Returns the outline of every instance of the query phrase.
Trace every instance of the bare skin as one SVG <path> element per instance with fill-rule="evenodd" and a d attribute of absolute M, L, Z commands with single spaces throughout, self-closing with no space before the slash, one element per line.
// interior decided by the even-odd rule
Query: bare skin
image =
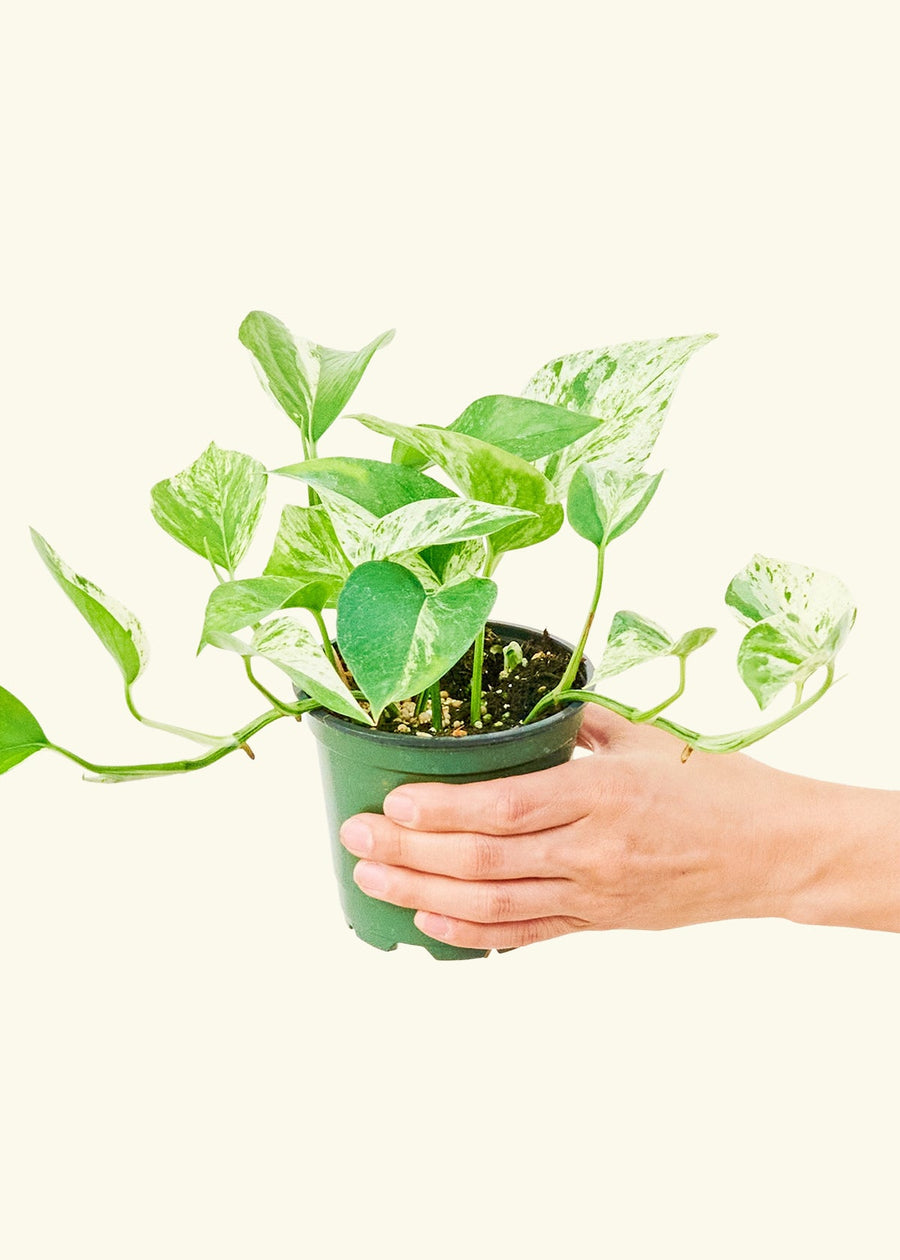
<path fill-rule="evenodd" d="M 482 949 L 519 946 L 573 932 L 619 928 L 660 929 L 733 918 L 778 917 L 804 923 L 900 931 L 900 793 L 820 782 L 775 770 L 743 754 L 715 755 L 696 752 L 682 763 L 682 744 L 663 731 L 630 723 L 598 708 L 589 708 L 579 742 L 592 753 L 554 769 L 508 779 L 466 785 L 412 784 L 395 790 L 385 799 L 384 814 L 358 815 L 343 825 L 340 839 L 360 859 L 353 876 L 367 894 L 417 911 L 415 923 L 427 935 L 459 946 Z"/>

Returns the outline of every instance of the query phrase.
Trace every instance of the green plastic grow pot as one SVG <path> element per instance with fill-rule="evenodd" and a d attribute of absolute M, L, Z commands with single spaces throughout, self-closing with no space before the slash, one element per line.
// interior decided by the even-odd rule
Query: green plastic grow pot
<path fill-rule="evenodd" d="M 338 840 L 342 822 L 357 813 L 380 813 L 387 793 L 404 783 L 418 782 L 468 783 L 538 771 L 564 763 L 572 757 L 585 704 L 569 704 L 555 714 L 526 727 L 459 738 L 409 736 L 375 732 L 318 709 L 305 715 L 317 740 L 331 836 L 331 842 L 342 907 L 349 927 L 366 943 L 383 950 L 393 950 L 400 942 L 423 947 L 436 959 L 461 959 L 485 956 L 488 951 L 459 948 L 436 941 L 419 931 L 413 922 L 415 911 L 368 897 L 352 880 L 357 859 Z M 506 640 L 539 637 L 540 632 L 518 625 L 492 621 L 489 627 Z M 553 641 L 571 653 L 572 645 L 556 637 Z M 585 659 L 584 666 L 590 677 L 592 667 Z"/>

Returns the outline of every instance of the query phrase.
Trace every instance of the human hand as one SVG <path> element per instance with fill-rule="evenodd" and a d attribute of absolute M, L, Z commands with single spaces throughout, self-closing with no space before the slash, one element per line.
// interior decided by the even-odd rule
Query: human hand
<path fill-rule="evenodd" d="M 365 893 L 394 904 L 417 909 L 416 924 L 425 934 L 457 946 L 485 949 L 519 946 L 571 932 L 615 928 L 660 929 L 729 918 L 789 916 L 812 877 L 815 829 L 808 826 L 816 789 L 834 787 L 780 772 L 741 754 L 718 755 L 695 752 L 683 763 L 681 742 L 657 728 L 637 725 L 590 705 L 578 740 L 592 754 L 543 772 L 467 785 L 409 784 L 387 796 L 383 814 L 361 814 L 343 824 L 341 840 L 359 858 L 353 877 Z"/>

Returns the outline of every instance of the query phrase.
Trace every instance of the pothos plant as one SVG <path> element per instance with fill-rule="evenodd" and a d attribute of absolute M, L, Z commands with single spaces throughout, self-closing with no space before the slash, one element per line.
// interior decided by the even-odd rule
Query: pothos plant
<path fill-rule="evenodd" d="M 147 664 L 146 641 L 136 617 L 65 562 L 41 535 L 32 536 L 46 567 L 120 667 L 129 713 L 143 723 L 206 746 L 197 757 L 127 766 L 98 764 L 52 740 L 22 700 L 0 687 L 0 774 L 44 748 L 61 754 L 104 783 L 195 771 L 243 749 L 264 726 L 320 707 L 377 731 L 400 702 L 431 713 L 430 734 L 443 735 L 440 681 L 474 644 L 468 704 L 470 727 L 488 733 L 481 698 L 485 627 L 497 594 L 496 571 L 507 552 L 537 545 L 568 524 L 595 547 L 595 584 L 584 627 L 561 678 L 519 722 L 527 726 L 572 701 L 593 703 L 672 732 L 690 749 L 726 752 L 746 747 L 807 710 L 834 682 L 835 658 L 856 617 L 852 600 L 840 580 L 809 568 L 757 555 L 730 581 L 725 599 L 748 627 L 737 654 L 739 674 L 764 710 L 786 687 L 794 688 L 790 706 L 757 728 L 707 736 L 663 716 L 684 691 L 688 661 L 716 632 L 705 625 L 675 636 L 632 610 L 616 612 L 591 690 L 573 687 L 600 599 L 607 550 L 646 512 L 663 474 L 645 470 L 683 366 L 711 335 L 629 343 L 555 358 L 536 371 L 519 396 L 496 394 L 479 398 L 450 424 L 403 426 L 361 412 L 347 418 L 393 442 L 390 461 L 319 455 L 318 444 L 345 409 L 373 355 L 393 338 L 389 331 L 356 352 L 340 351 L 297 337 L 268 313 L 253 311 L 238 333 L 267 389 L 299 431 L 302 460 L 268 472 L 253 456 L 211 445 L 188 467 L 151 488 L 152 514 L 165 531 L 202 560 L 215 576 L 197 647 L 236 653 L 251 684 L 267 698 L 266 710 L 231 734 L 214 735 L 152 720 L 139 711 L 133 691 Z M 600 680 L 660 657 L 673 657 L 678 685 L 650 709 L 626 705 L 594 691 Z M 305 483 L 307 502 L 285 507 L 264 573 L 238 577 L 238 569 L 260 520 L 271 474 Z M 262 659 L 282 671 L 301 699 L 278 697 L 256 677 L 253 664 Z M 517 645 L 506 645 L 512 668 Z M 336 611 L 336 635 L 326 624 Z"/>

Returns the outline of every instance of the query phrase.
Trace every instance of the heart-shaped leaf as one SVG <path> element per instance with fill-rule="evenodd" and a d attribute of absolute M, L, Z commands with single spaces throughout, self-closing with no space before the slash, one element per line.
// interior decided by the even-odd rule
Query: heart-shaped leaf
<path fill-rule="evenodd" d="M 351 565 L 339 542 L 328 511 L 321 505 L 311 507 L 288 505 L 283 510 L 273 549 L 264 571 L 267 576 L 294 578 L 298 587 L 319 583 L 341 586 L 351 570 Z"/>
<path fill-rule="evenodd" d="M 476 400 L 448 426 L 448 430 L 473 436 L 530 462 L 548 456 L 596 429 L 596 421 L 567 409 L 525 398 L 506 395 L 491 395 Z M 398 463 L 415 468 L 427 467 L 430 460 L 416 450 L 397 442 L 391 457 Z"/>
<path fill-rule="evenodd" d="M 261 513 L 266 493 L 266 472 L 261 463 L 246 454 L 221 449 L 212 442 L 199 458 L 185 470 L 156 484 L 151 491 L 153 516 L 165 531 L 189 549 L 219 565 L 232 575 L 250 543 Z"/>
<path fill-rule="evenodd" d="M 551 361 L 538 370 L 522 391 L 524 396 L 598 418 L 594 430 L 548 458 L 542 467 L 562 496 L 577 466 L 585 460 L 599 460 L 608 465 L 639 469 L 647 459 L 658 436 L 682 370 L 694 353 L 715 338 L 712 334 L 627 343 L 570 354 Z"/>
<path fill-rule="evenodd" d="M 533 514 L 516 509 L 462 498 L 421 500 L 405 505 L 375 522 L 371 537 L 371 559 L 380 559 L 445 543 L 453 543 L 491 535 L 513 524 L 533 518 Z"/>
<path fill-rule="evenodd" d="M 383 333 L 359 351 L 339 351 L 302 338 L 295 338 L 280 320 L 264 311 L 252 311 L 242 323 L 239 332 L 240 341 L 252 352 L 261 382 L 299 428 L 307 442 L 314 442 L 321 437 L 348 402 L 376 350 L 390 342 L 394 335 L 393 330 Z"/>
<path fill-rule="evenodd" d="M 306 608 L 320 612 L 337 596 L 341 583 L 336 580 L 329 582 L 319 581 L 299 586 L 293 577 L 263 577 L 225 583 L 214 588 L 210 595 L 205 613 L 204 626 L 198 652 L 209 642 L 211 634 L 228 634 L 259 622 L 274 612 L 289 608 Z"/>
<path fill-rule="evenodd" d="M 791 562 L 786 562 L 757 554 L 729 585 L 725 600 L 751 628 L 741 643 L 738 656 L 739 673 L 763 709 L 789 684 L 801 685 L 819 669 L 830 664 L 845 641 L 855 621 L 856 609 L 847 587 L 834 576 Z"/>
<path fill-rule="evenodd" d="M 326 656 L 321 645 L 308 630 L 290 616 L 272 617 L 255 631 L 249 644 L 230 634 L 212 631 L 208 641 L 218 647 L 236 652 L 244 656 L 265 659 L 286 674 L 299 689 L 328 709 L 368 725 L 372 725 L 372 718 L 357 702 Z"/>
<path fill-rule="evenodd" d="M 148 654 L 144 633 L 136 617 L 126 608 L 68 566 L 39 533 L 32 529 L 31 534 L 35 547 L 52 576 L 94 631 L 104 646 L 118 664 L 127 685 L 131 685 L 141 674 L 147 662 Z"/>
<path fill-rule="evenodd" d="M 496 584 L 485 578 L 473 578 L 428 594 L 411 571 L 390 561 L 372 561 L 354 570 L 344 587 L 338 600 L 337 637 L 342 656 L 371 706 L 376 721 L 387 704 L 420 693 L 442 676 L 459 660 L 484 626 L 496 597 Z"/>
<path fill-rule="evenodd" d="M 491 536 L 487 547 L 493 565 L 503 552 L 532 545 L 556 533 L 562 524 L 563 513 L 553 488 L 544 476 L 529 463 L 479 439 L 447 430 L 397 425 L 369 415 L 355 417 L 368 428 L 413 447 L 445 471 L 470 499 L 516 508 L 534 513 L 535 518 L 511 525 Z"/>
<path fill-rule="evenodd" d="M 714 636 L 715 628 L 702 627 L 686 632 L 677 642 L 658 624 L 630 610 L 619 610 L 612 620 L 605 651 L 597 671 L 597 677 L 610 677 L 650 660 L 668 656 L 684 658 L 700 648 Z"/>
<path fill-rule="evenodd" d="M 425 499 L 454 498 L 454 491 L 416 470 L 381 461 L 343 457 L 333 457 L 307 461 L 275 470 L 277 474 L 298 479 L 320 491 L 335 493 L 352 500 L 377 517 L 382 517 L 412 502 Z"/>
<path fill-rule="evenodd" d="M 35 717 L 21 701 L 6 689 L 0 687 L 0 775 L 46 746 L 50 743 Z"/>
<path fill-rule="evenodd" d="M 567 511 L 570 524 L 579 534 L 599 547 L 619 537 L 634 525 L 643 513 L 658 488 L 662 473 L 651 475 L 606 468 L 597 463 L 586 463 L 576 469 L 569 485 Z"/>

